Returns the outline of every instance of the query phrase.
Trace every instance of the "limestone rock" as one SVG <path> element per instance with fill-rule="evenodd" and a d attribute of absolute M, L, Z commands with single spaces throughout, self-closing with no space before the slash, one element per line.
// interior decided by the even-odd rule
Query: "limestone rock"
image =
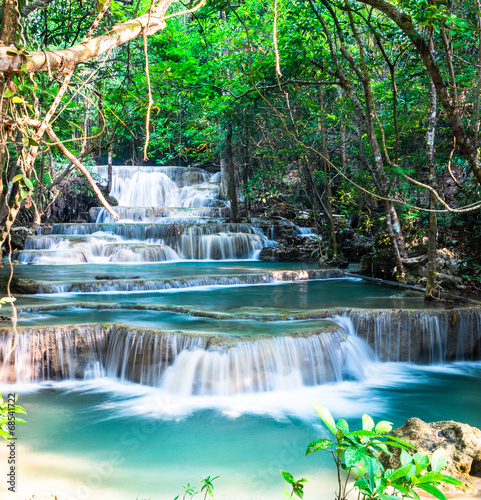
<path fill-rule="evenodd" d="M 417 448 L 417 451 L 426 452 L 431 456 L 436 449 L 442 448 L 446 454 L 447 464 L 442 472 L 462 481 L 466 489 L 462 490 L 456 486 L 443 483 L 441 487 L 446 491 L 462 491 L 468 494 L 477 494 L 480 487 L 479 480 L 481 476 L 481 430 L 464 423 L 452 421 L 442 421 L 427 423 L 417 418 L 411 418 L 402 426 L 392 431 L 392 435 L 408 442 Z M 384 455 L 381 461 L 385 467 L 396 468 L 400 467 L 400 452 L 399 448 L 394 448 L 392 457 Z"/>
<path fill-rule="evenodd" d="M 260 260 L 267 261 L 301 262 L 311 262 L 314 260 L 312 255 L 313 249 L 308 247 L 292 246 L 286 246 L 281 244 L 276 247 L 270 247 L 262 249 L 259 256 Z"/>

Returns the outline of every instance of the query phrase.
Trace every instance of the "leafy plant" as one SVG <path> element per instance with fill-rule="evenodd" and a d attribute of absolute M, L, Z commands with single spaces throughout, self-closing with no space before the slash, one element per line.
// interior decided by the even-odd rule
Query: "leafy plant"
<path fill-rule="evenodd" d="M 15 397 L 14 404 L 12 404 L 10 400 L 4 401 L 2 396 L 0 393 L 0 436 L 7 440 L 11 440 L 12 429 L 16 424 L 21 423 L 25 423 L 25 421 L 16 417 L 17 413 L 25 414 L 26 412 L 23 407 L 16 404 L 18 397 L 16 394 Z"/>
<path fill-rule="evenodd" d="M 1 298 L 0 299 L 0 309 L 1 307 L 1 306 L 7 303 L 13 303 L 16 299 L 13 297 L 3 297 Z"/>
<path fill-rule="evenodd" d="M 386 421 L 381 421 L 376 424 L 368 414 L 362 416 L 362 430 L 350 431 L 347 421 L 340 418 L 336 423 L 328 409 L 318 405 L 314 405 L 322 421 L 334 436 L 333 440 L 321 438 L 308 444 L 306 455 L 320 451 L 329 451 L 332 455 L 337 468 L 338 488 L 335 500 L 345 500 L 350 491 L 348 487 L 351 476 L 355 479 L 354 486 L 362 500 L 394 500 L 399 498 L 420 499 L 416 490 L 423 490 L 439 500 L 446 500 L 445 495 L 437 488 L 442 482 L 460 486 L 462 482 L 450 476 L 440 473 L 446 464 L 446 458 L 442 449 L 435 450 L 430 461 L 429 454 L 420 452 L 412 454 L 414 447 L 405 441 L 390 435 L 392 424 Z M 401 465 L 398 469 L 385 469 L 380 460 L 382 454 L 393 455 L 387 446 L 401 449 L 400 459 Z M 281 471 L 285 480 L 293 486 L 293 494 L 302 499 L 305 479 L 295 482 L 291 474 Z M 342 470 L 347 473 L 343 478 Z"/>
<path fill-rule="evenodd" d="M 285 471 L 281 469 L 281 474 L 287 483 L 288 482 L 292 487 L 292 493 L 290 494 L 291 498 L 295 495 L 302 499 L 304 493 L 303 489 L 305 488 L 303 483 L 307 482 L 307 479 L 303 478 L 295 480 L 291 473 Z"/>
<path fill-rule="evenodd" d="M 205 477 L 207 478 L 202 478 L 200 482 L 201 482 L 202 486 L 201 487 L 201 492 L 205 491 L 204 500 L 207 498 L 207 494 L 209 494 L 211 498 L 212 496 L 213 498 L 213 490 L 214 488 L 213 481 L 219 477 L 219 476 L 214 477 L 212 478 L 209 476 Z"/>
<path fill-rule="evenodd" d="M 186 500 L 187 498 L 191 498 L 200 493 L 205 492 L 204 496 L 204 500 L 208 499 L 207 498 L 207 494 L 211 498 L 213 498 L 213 492 L 214 488 L 213 481 L 221 476 L 217 476 L 212 478 L 209 476 L 200 479 L 201 486 L 199 491 L 198 487 L 192 486 L 189 482 L 187 485 L 183 485 L 184 492 L 182 496 L 178 495 L 172 500 L 180 500 L 178 499 Z"/>

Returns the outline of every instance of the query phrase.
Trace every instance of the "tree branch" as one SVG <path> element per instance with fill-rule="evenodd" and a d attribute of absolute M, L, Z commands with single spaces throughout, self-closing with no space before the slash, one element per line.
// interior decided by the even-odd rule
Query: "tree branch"
<path fill-rule="evenodd" d="M 46 128 L 46 132 L 51 139 L 57 147 L 62 153 L 65 156 L 77 167 L 84 176 L 90 185 L 97 196 L 99 200 L 106 209 L 115 219 L 119 219 L 119 216 L 105 198 L 90 174 L 77 158 L 68 150 L 60 140 L 51 127 Z"/>
<path fill-rule="evenodd" d="M 146 34 L 150 35 L 165 28 L 166 24 L 164 19 L 165 13 L 174 0 L 159 0 L 152 8 L 151 12 L 115 26 L 107 33 L 83 43 L 62 50 L 31 52 L 28 56 L 7 54 L 8 47 L 0 47 L 0 72 L 18 72 L 22 71 L 29 72 L 46 71 L 49 67 L 51 71 L 61 70 L 74 66 L 79 63 L 96 57 L 120 45 L 141 35 L 143 30 L 146 29 Z M 199 7 L 205 2 L 200 2 Z"/>

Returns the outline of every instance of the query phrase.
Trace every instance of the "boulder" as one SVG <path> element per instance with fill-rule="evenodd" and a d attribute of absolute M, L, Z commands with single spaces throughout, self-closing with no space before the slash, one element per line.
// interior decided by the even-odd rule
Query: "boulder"
<path fill-rule="evenodd" d="M 416 447 L 418 452 L 426 452 L 431 456 L 436 449 L 442 448 L 446 454 L 447 464 L 442 472 L 463 481 L 465 489 L 444 483 L 440 486 L 446 491 L 462 491 L 467 494 L 477 494 L 480 488 L 481 468 L 481 430 L 468 424 L 451 421 L 442 421 L 427 423 L 417 418 L 411 418 L 402 426 L 392 431 L 391 435 L 404 440 Z M 392 456 L 383 455 L 381 460 L 386 468 L 400 468 L 400 448 L 391 448 Z"/>
<path fill-rule="evenodd" d="M 312 255 L 312 250 L 311 248 L 295 246 L 284 246 L 282 244 L 276 247 L 268 247 L 262 249 L 259 256 L 260 260 L 267 261 L 299 262 L 312 262 L 314 259 Z"/>

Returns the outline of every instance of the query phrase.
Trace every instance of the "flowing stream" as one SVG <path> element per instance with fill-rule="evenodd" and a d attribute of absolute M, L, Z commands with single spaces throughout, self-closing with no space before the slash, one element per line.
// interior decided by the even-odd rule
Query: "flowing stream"
<path fill-rule="evenodd" d="M 335 478 L 329 454 L 304 457 L 307 443 L 326 434 L 311 405 L 318 402 L 356 426 L 364 412 L 400 425 L 412 415 L 430 421 L 450 418 L 481 427 L 480 361 L 481 312 L 477 308 L 444 309 L 442 305 L 426 308 L 421 293 L 359 280 L 338 270 L 321 270 L 310 264 L 261 262 L 257 259 L 262 248 L 276 245 L 275 235 L 288 231 L 311 239 L 315 231 L 288 222 L 241 224 L 225 223 L 230 207 L 218 197 L 220 177 L 199 169 L 174 167 L 115 167 L 111 194 L 119 201 L 117 222 L 102 208 L 91 209 L 91 223 L 45 226 L 27 240 L 25 250 L 16 253 L 16 276 L 32 279 L 39 294 L 18 296 L 18 336 L 5 324 L 0 337 L 0 387 L 2 394 L 17 393 L 28 412 L 26 424 L 18 426 L 18 488 L 15 494 L 6 491 L 6 481 L 0 482 L 1 498 L 24 499 L 33 494 L 54 493 L 59 500 L 170 500 L 182 492 L 182 485 L 198 486 L 201 475 L 221 476 L 215 482 L 216 500 L 281 499 L 284 487 L 279 468 L 308 479 L 305 499 L 334 498 Z M 95 174 L 105 178 L 106 167 L 96 167 Z"/>

